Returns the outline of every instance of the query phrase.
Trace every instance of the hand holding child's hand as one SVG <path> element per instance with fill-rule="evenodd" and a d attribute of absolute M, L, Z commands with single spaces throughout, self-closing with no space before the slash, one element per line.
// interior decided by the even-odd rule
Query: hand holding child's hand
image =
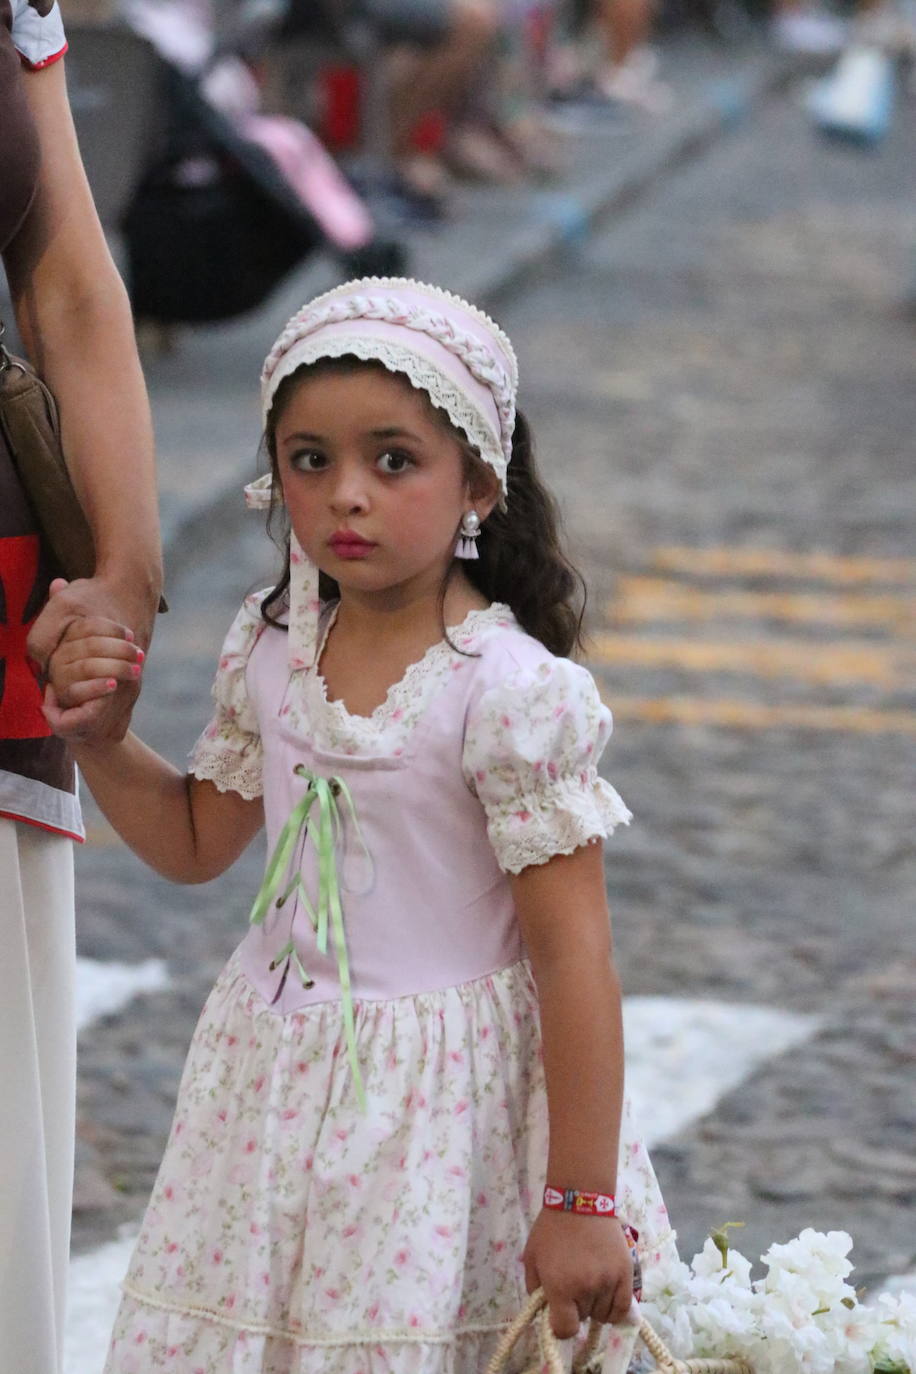
<path fill-rule="evenodd" d="M 591 1318 L 602 1323 L 620 1323 L 628 1317 L 633 1295 L 633 1275 L 628 1243 L 617 1219 L 591 1217 L 543 1209 L 531 1229 L 523 1257 L 528 1292 L 542 1286 L 548 1303 L 552 1328 L 557 1338 L 566 1339 L 576 1335 L 581 1322 Z"/>
<path fill-rule="evenodd" d="M 84 617 L 71 621 L 49 660 L 44 712 L 50 726 L 61 737 L 83 742 L 96 738 L 121 739 L 126 732 L 130 709 L 136 697 L 144 658 L 143 652 L 134 642 L 131 630 L 114 622 L 100 617 Z M 112 696 L 120 691 L 127 699 L 122 729 L 112 731 L 108 711 Z"/>

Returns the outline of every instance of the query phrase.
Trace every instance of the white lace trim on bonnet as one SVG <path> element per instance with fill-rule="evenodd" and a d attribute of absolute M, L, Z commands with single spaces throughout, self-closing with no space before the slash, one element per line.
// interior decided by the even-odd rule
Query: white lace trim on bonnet
<path fill-rule="evenodd" d="M 508 337 L 485 313 L 447 291 L 407 279 L 370 278 L 344 284 L 316 298 L 291 318 L 265 361 L 260 387 L 265 423 L 279 384 L 301 367 L 318 360 L 350 355 L 376 362 L 405 377 L 447 415 L 497 475 L 504 498 L 507 490 L 506 474 L 511 452 L 518 374 L 516 357 Z M 293 669 L 312 664 L 318 638 L 318 572 L 291 534 L 289 658 Z M 246 487 L 246 502 L 255 509 L 269 506 L 274 496 L 270 473 Z"/>

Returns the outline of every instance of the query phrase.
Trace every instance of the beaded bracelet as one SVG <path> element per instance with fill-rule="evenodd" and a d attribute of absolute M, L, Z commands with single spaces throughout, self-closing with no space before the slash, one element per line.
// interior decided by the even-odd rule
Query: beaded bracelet
<path fill-rule="evenodd" d="M 572 1212 L 582 1215 L 593 1215 L 611 1217 L 616 1215 L 615 1197 L 606 1194 L 570 1189 L 560 1190 L 549 1185 L 544 1188 L 543 1204 L 545 1208 Z"/>

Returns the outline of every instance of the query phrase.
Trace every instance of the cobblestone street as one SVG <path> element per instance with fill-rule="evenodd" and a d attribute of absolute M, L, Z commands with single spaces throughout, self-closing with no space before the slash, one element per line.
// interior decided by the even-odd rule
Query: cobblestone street
<path fill-rule="evenodd" d="M 875 160 L 815 142 L 794 106 L 772 103 L 761 120 L 668 184 L 649 206 L 589 247 L 577 271 L 556 279 L 509 312 L 543 455 L 561 469 L 567 501 L 592 573 L 613 569 L 611 585 L 598 584 L 593 659 L 619 727 L 607 765 L 639 822 L 608 849 L 608 878 L 627 991 L 710 996 L 817 1011 L 822 1032 L 797 1052 L 776 1059 L 684 1137 L 654 1153 L 687 1255 L 713 1223 L 746 1220 L 739 1247 L 749 1254 L 807 1224 L 850 1229 L 861 1276 L 902 1269 L 914 1261 L 916 1066 L 914 879 L 916 511 L 914 329 L 902 306 L 916 241 L 912 175 L 905 144 Z"/>
<path fill-rule="evenodd" d="M 637 818 L 607 845 L 607 876 L 625 992 L 773 1007 L 817 1016 L 818 1031 L 728 1093 L 707 1116 L 654 1150 L 655 1163 L 687 1257 L 725 1220 L 746 1222 L 738 1247 L 749 1256 L 807 1226 L 851 1231 L 860 1283 L 916 1268 L 916 1002 L 914 788 L 916 769 L 916 322 L 905 304 L 916 262 L 912 101 L 875 155 L 817 142 L 795 98 L 783 94 L 498 312 L 520 353 L 523 404 L 534 424 L 544 471 L 561 495 L 579 558 L 592 586 L 590 662 L 617 722 L 604 766 Z M 167 960 L 170 986 L 93 1025 L 81 1042 L 75 1250 L 86 1251 L 140 1216 L 164 1144 L 184 1053 L 206 990 L 241 933 L 264 859 L 258 842 L 227 876 L 205 888 L 177 889 L 142 870 L 90 808 L 91 842 L 79 858 L 79 954 L 94 960 Z M 221 638 L 242 597 L 274 567 L 257 516 L 246 516 L 222 507 L 175 564 L 136 728 L 177 763 L 207 720 L 208 690 Z"/>

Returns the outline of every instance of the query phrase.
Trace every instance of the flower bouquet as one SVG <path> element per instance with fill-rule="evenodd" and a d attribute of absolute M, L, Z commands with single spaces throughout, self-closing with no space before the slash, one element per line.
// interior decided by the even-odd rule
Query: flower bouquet
<path fill-rule="evenodd" d="M 785 1244 L 774 1244 L 762 1257 L 765 1275 L 752 1280 L 749 1260 L 728 1245 L 728 1225 L 710 1237 L 690 1266 L 678 1261 L 652 1268 L 647 1275 L 639 1311 L 678 1360 L 743 1358 L 756 1374 L 916 1374 L 916 1297 L 884 1294 L 865 1305 L 847 1281 L 853 1267 L 848 1257 L 853 1242 L 846 1232 L 819 1233 L 809 1228 Z"/>

